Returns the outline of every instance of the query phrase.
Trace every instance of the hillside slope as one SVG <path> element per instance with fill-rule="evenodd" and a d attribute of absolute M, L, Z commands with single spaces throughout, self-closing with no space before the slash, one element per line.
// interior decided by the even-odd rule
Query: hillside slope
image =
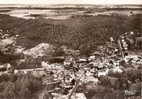
<path fill-rule="evenodd" d="M 39 18 L 37 19 L 27 19 L 29 20 L 9 16 L 7 15 L 0 15 L 0 29 L 2 29 L 5 31 L 9 30 L 9 33 L 13 35 L 18 34 L 25 38 L 19 38 L 18 43 L 28 48 L 30 48 L 42 42 L 45 42 L 53 44 L 66 45 L 75 49 L 79 49 L 90 48 L 94 47 L 96 45 L 105 43 L 111 36 L 115 38 L 116 39 L 120 34 L 125 32 L 132 31 L 141 32 L 142 30 L 141 26 L 142 22 L 142 15 L 124 16 L 115 15 L 109 16 L 105 15 L 91 16 L 73 16 L 72 18 L 63 20 L 56 20 Z"/>

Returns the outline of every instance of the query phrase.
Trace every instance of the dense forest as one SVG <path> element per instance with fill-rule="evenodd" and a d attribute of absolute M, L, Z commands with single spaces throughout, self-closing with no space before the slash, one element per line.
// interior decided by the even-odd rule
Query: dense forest
<path fill-rule="evenodd" d="M 38 91 L 42 89 L 42 84 L 40 79 L 36 78 L 30 74 L 25 75 L 21 73 L 22 74 L 17 75 L 13 74 L 8 75 L 6 74 L 1 75 L 0 78 L 0 98 L 3 99 L 32 99 L 32 98 L 33 96 L 34 98 L 33 99 L 36 99 L 37 95 L 36 95 Z"/>
<path fill-rule="evenodd" d="M 71 18 L 63 20 L 43 19 L 44 18 L 31 19 L 27 19 L 29 20 L 14 17 L 7 15 L 0 15 L 0 28 L 10 33 L 10 35 L 14 35 L 19 34 L 25 38 L 19 38 L 18 41 L 19 44 L 22 45 L 27 48 L 30 48 L 40 43 L 41 42 L 45 42 L 50 43 L 56 45 L 66 45 L 74 49 L 85 50 L 89 50 L 95 47 L 96 45 L 103 44 L 107 41 L 108 41 L 110 37 L 114 37 L 116 40 L 118 36 L 123 33 L 133 31 L 137 33 L 141 33 L 142 31 L 142 14 L 137 14 L 139 15 L 126 16 L 114 15 L 106 16 L 108 15 L 88 16 L 83 16 L 79 15 L 73 16 Z"/>

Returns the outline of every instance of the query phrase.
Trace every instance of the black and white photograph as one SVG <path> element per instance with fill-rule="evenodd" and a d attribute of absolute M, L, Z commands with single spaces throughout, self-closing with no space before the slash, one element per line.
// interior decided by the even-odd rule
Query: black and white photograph
<path fill-rule="evenodd" d="M 0 0 L 0 99 L 142 99 L 142 0 Z"/>

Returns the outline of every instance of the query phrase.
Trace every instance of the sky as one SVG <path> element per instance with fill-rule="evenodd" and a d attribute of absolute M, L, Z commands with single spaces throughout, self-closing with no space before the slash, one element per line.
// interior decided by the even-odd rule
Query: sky
<path fill-rule="evenodd" d="M 142 4 L 142 0 L 0 0 L 0 4 Z"/>

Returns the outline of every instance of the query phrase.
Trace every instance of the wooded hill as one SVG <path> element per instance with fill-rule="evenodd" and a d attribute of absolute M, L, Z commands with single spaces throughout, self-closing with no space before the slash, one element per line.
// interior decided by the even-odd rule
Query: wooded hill
<path fill-rule="evenodd" d="M 0 29 L 2 29 L 6 32 L 8 30 L 11 35 L 15 35 L 18 34 L 25 38 L 19 38 L 18 41 L 19 44 L 22 45 L 27 48 L 30 48 L 42 42 L 45 42 L 50 43 L 56 45 L 66 45 L 74 49 L 78 49 L 84 51 L 86 51 L 95 48 L 95 46 L 100 45 L 98 44 L 103 44 L 107 41 L 108 41 L 111 36 L 117 39 L 118 36 L 122 33 L 133 31 L 137 32 L 142 33 L 142 16 L 140 13 L 139 15 L 125 16 L 120 15 L 116 15 L 106 16 L 108 15 L 89 16 L 85 15 L 81 16 L 77 15 L 72 17 L 68 19 L 62 20 L 45 19 L 43 18 L 31 19 L 25 20 L 27 19 L 18 18 L 7 15 L 0 15 Z"/>

